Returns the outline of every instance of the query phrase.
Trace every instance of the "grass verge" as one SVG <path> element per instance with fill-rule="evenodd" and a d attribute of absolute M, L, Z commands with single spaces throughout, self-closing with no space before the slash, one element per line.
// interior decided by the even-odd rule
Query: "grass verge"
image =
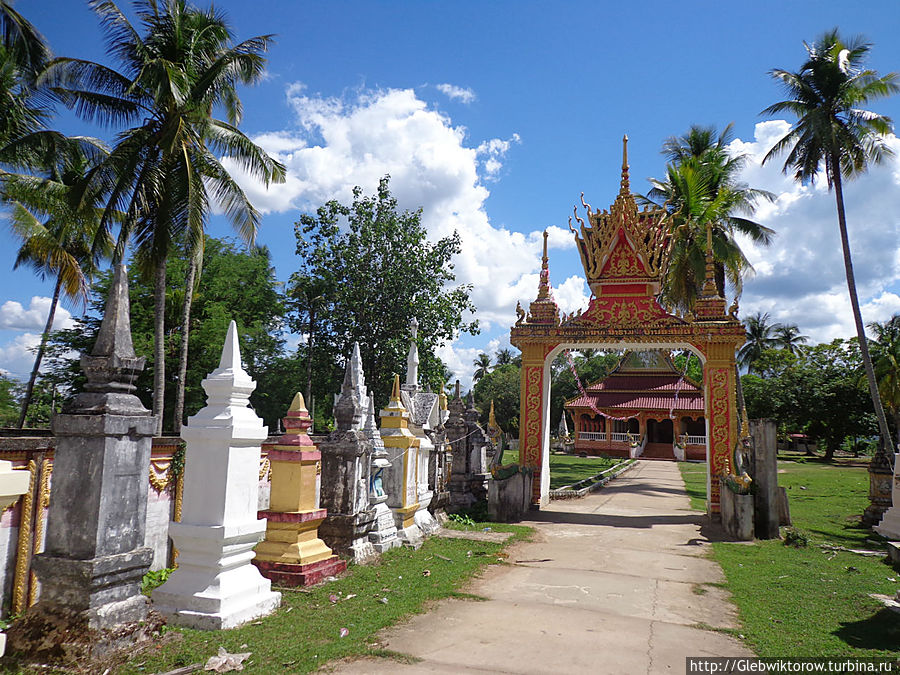
<path fill-rule="evenodd" d="M 169 627 L 159 643 L 144 650 L 115 672 L 130 675 L 164 672 L 197 663 L 204 663 L 223 646 L 229 653 L 252 652 L 252 656 L 244 665 L 249 673 L 302 673 L 314 671 L 333 659 L 369 656 L 404 660 L 408 657 L 386 651 L 377 641 L 376 632 L 423 610 L 431 603 L 449 597 L 476 602 L 482 598 L 458 590 L 488 565 L 504 563 L 503 550 L 509 543 L 530 537 L 531 528 L 493 523 L 476 523 L 477 530 L 488 527 L 495 531 L 511 531 L 515 533 L 505 544 L 459 539 L 429 538 L 417 552 L 409 548 L 394 549 L 384 554 L 378 562 L 370 565 L 354 565 L 346 575 L 332 582 L 308 589 L 277 588 L 282 592 L 282 606 L 274 614 L 233 630 L 209 632 Z M 349 631 L 341 638 L 342 629 Z"/>
<path fill-rule="evenodd" d="M 779 540 L 755 542 L 751 545 L 715 541 L 711 554 L 722 567 L 742 624 L 740 632 L 750 647 L 760 656 L 845 656 L 862 657 L 900 655 L 900 616 L 869 597 L 870 593 L 894 595 L 900 587 L 900 575 L 881 559 L 822 548 L 822 544 L 881 551 L 880 538 L 858 522 L 867 503 L 868 475 L 865 468 L 835 466 L 814 462 L 779 462 L 779 484 L 787 488 L 794 526 L 808 537 L 808 547 L 787 547 Z M 705 481 L 706 464 L 679 464 L 694 507 L 705 508 L 705 500 L 698 500 L 701 481 Z"/>
<path fill-rule="evenodd" d="M 581 457 L 565 454 L 559 454 L 551 453 L 549 458 L 550 468 L 550 489 L 554 490 L 589 478 L 622 461 L 622 458 L 598 457 Z M 518 462 L 518 451 L 506 450 L 503 457 L 503 464 Z"/>

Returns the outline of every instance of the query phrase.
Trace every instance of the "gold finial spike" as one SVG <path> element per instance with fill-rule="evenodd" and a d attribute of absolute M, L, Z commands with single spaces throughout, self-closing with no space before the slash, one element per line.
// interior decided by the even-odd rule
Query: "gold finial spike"
<path fill-rule="evenodd" d="M 289 408 L 288 412 L 305 412 L 307 411 L 304 398 L 301 392 L 297 392 L 294 397 Z"/>
<path fill-rule="evenodd" d="M 542 269 L 547 270 L 548 268 L 548 230 L 545 229 L 543 232 L 543 246 L 542 265 Z"/>
<path fill-rule="evenodd" d="M 394 374 L 393 386 L 390 400 L 393 402 L 400 402 L 400 386 L 399 375 Z"/>
<path fill-rule="evenodd" d="M 620 189 L 620 195 L 626 195 L 630 194 L 629 164 L 628 163 L 628 152 L 627 148 L 628 138 L 627 134 L 623 136 L 623 156 L 622 171 Z"/>
<path fill-rule="evenodd" d="M 489 414 L 488 426 L 496 428 L 497 424 L 495 414 L 494 401 L 495 400 L 491 399 Z"/>
<path fill-rule="evenodd" d="M 460 400 L 461 396 L 461 390 L 460 381 L 457 379 L 455 382 L 455 398 Z"/>

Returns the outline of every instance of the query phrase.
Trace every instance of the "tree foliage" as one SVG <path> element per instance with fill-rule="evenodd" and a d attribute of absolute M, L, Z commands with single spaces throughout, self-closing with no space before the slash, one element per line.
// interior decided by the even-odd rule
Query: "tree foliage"
<path fill-rule="evenodd" d="M 285 354 L 281 326 L 282 304 L 267 251 L 264 247 L 245 250 L 233 241 L 208 238 L 205 244 L 205 254 L 192 312 L 185 406 L 187 415 L 195 414 L 206 403 L 201 381 L 218 366 L 228 324 L 233 319 L 237 321 L 243 361 L 248 372 L 257 382 L 257 388 L 251 396 L 251 403 L 267 424 L 274 427 L 287 409 L 294 393 L 300 389 L 302 381 L 296 360 Z M 49 379 L 72 394 L 84 383 L 78 361 L 73 354 L 93 348 L 112 274 L 106 272 L 94 284 L 88 316 L 77 319 L 74 329 L 53 332 L 48 352 Z M 138 395 L 146 407 L 151 403 L 154 329 L 153 284 L 145 282 L 133 267 L 129 269 L 132 335 L 136 352 L 149 361 L 136 381 Z M 189 265 L 188 254 L 182 249 L 179 255 L 169 256 L 166 275 L 171 281 L 166 319 L 166 359 L 174 366 L 177 359 L 181 316 L 177 309 L 183 296 L 183 281 Z M 164 429 L 173 429 L 172 419 L 166 418 Z M 167 387 L 167 396 L 174 399 L 174 387 Z M 166 410 L 173 410 L 168 400 Z M 174 367 L 166 372 L 176 373 Z"/>
<path fill-rule="evenodd" d="M 421 222 L 421 211 L 398 211 L 397 204 L 389 189 L 389 177 L 383 177 L 374 196 L 364 195 L 361 187 L 354 188 L 352 205 L 346 206 L 334 200 L 301 217 L 295 227 L 300 268 L 291 277 L 288 294 L 295 303 L 287 321 L 294 332 L 313 336 L 313 370 L 323 375 L 348 358 L 353 342 L 359 342 L 367 384 L 376 395 L 378 406 L 386 402 L 393 373 L 405 373 L 409 341 L 409 322 L 414 316 L 419 324 L 417 341 L 420 360 L 420 379 L 437 391 L 446 370 L 435 353 L 437 348 L 455 338 L 461 332 L 477 333 L 477 321 L 464 318 L 476 310 L 469 298 L 471 286 L 454 286 L 453 257 L 461 251 L 457 233 L 431 243 Z M 329 377 L 313 382 L 313 396 L 328 405 L 339 379 Z M 316 285 L 315 306 L 307 299 L 309 286 Z M 315 309 L 315 323 L 310 321 Z"/>

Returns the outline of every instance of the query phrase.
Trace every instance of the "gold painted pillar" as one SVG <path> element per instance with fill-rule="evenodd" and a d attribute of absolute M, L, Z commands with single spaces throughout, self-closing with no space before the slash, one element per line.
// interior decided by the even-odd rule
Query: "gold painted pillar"
<path fill-rule="evenodd" d="M 719 476 L 729 468 L 732 454 L 738 440 L 735 362 L 735 347 L 733 342 L 712 342 L 707 347 L 707 362 L 704 368 L 705 413 L 708 425 L 710 500 L 708 506 L 708 513 L 719 513 Z"/>
<path fill-rule="evenodd" d="M 347 567 L 318 536 L 318 528 L 328 513 L 319 506 L 321 455 L 307 433 L 312 423 L 301 393 L 297 393 L 283 421 L 286 432 L 268 452 L 271 476 L 270 509 L 259 512 L 259 518 L 267 518 L 266 537 L 257 547 L 254 562 L 264 576 L 278 583 L 293 586 L 314 584 L 328 576 L 342 572 Z"/>
<path fill-rule="evenodd" d="M 542 419 L 542 405 L 544 382 L 544 364 L 545 352 L 544 345 L 536 343 L 522 345 L 522 362 L 520 379 L 519 462 L 520 466 L 528 466 L 534 468 L 534 477 L 532 485 L 532 503 L 539 504 L 541 499 L 541 473 L 543 462 L 542 434 L 543 430 Z"/>
<path fill-rule="evenodd" d="M 391 470 L 388 476 L 388 504 L 394 513 L 399 538 L 406 544 L 418 548 L 422 540 L 422 534 L 415 522 L 414 517 L 419 507 L 417 485 L 420 440 L 409 429 L 409 414 L 401 400 L 399 376 L 395 374 L 392 392 L 388 406 L 381 411 L 381 436 L 385 447 L 391 459 Z"/>

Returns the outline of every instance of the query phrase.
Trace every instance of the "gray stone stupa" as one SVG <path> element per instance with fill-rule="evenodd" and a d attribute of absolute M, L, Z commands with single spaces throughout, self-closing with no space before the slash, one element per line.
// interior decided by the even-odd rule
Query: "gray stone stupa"
<path fill-rule="evenodd" d="M 145 638 L 161 624 L 161 618 L 150 610 L 148 598 L 141 594 L 141 582 L 150 565 L 153 551 L 144 545 L 151 441 L 157 422 L 134 394 L 133 381 L 144 366 L 144 358 L 136 358 L 131 339 L 127 274 L 123 264 L 116 269 L 97 340 L 90 355 L 82 354 L 81 365 L 88 381 L 81 393 L 51 422 L 56 444 L 47 531 L 44 552 L 35 557 L 31 566 L 41 583 L 40 600 L 9 630 L 9 649 L 30 660 L 81 667 Z"/>

